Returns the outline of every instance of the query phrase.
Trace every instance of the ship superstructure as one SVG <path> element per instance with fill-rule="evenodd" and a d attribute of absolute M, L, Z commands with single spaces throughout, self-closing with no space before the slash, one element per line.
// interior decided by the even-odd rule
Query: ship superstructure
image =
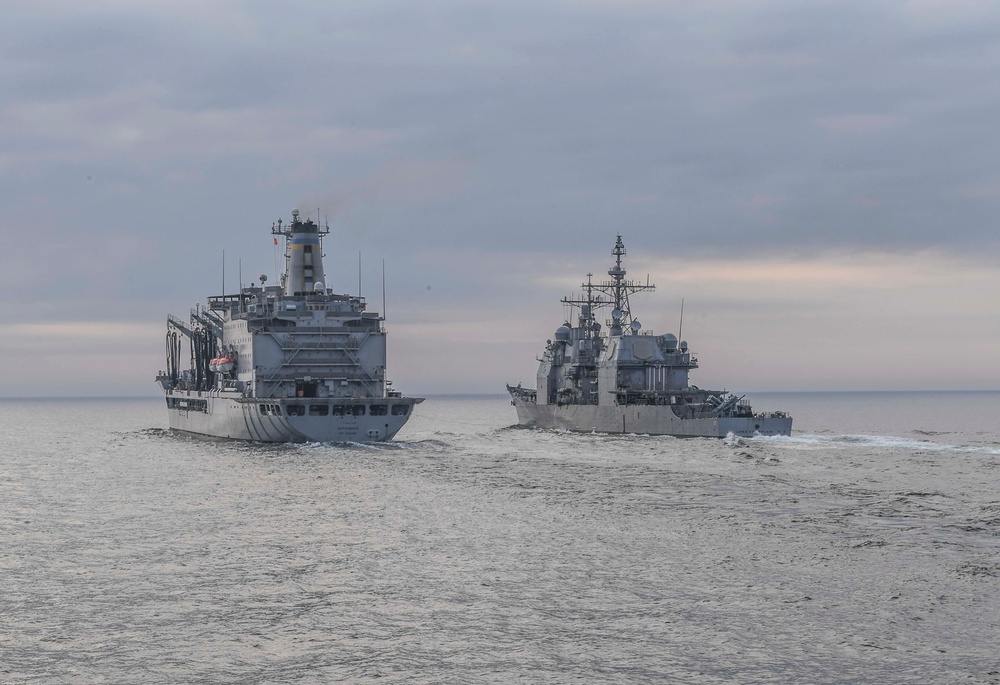
<path fill-rule="evenodd" d="M 359 295 L 336 294 L 326 286 L 323 259 L 323 238 L 330 230 L 292 210 L 292 222 L 272 224 L 272 234 L 285 243 L 284 270 L 280 284 L 268 286 L 266 275 L 260 276 L 260 283 L 240 288 L 238 293 L 209 297 L 207 307 L 200 304 L 191 310 L 188 323 L 168 314 L 166 341 L 166 369 L 155 378 L 165 392 L 170 428 L 217 437 L 273 442 L 337 441 L 382 441 L 391 439 L 407 421 L 414 406 L 424 398 L 404 397 L 386 378 L 386 333 L 381 314 L 367 311 L 367 301 Z"/>
<path fill-rule="evenodd" d="M 574 323 L 567 320 L 547 343 L 538 368 L 536 390 L 507 385 L 521 425 L 582 431 L 621 432 L 694 437 L 711 437 L 767 435 L 790 435 L 792 418 L 782 412 L 755 413 L 745 398 L 722 390 L 706 390 L 690 384 L 689 373 L 699 365 L 687 344 L 672 333 L 657 335 L 643 330 L 640 322 L 631 314 L 630 295 L 653 290 L 656 286 L 627 279 L 622 260 L 626 253 L 620 234 L 613 249 L 614 264 L 608 271 L 610 279 L 595 283 L 591 274 L 582 286 L 582 295 L 561 300 L 578 314 Z M 606 334 L 596 316 L 601 310 L 609 311 Z"/>

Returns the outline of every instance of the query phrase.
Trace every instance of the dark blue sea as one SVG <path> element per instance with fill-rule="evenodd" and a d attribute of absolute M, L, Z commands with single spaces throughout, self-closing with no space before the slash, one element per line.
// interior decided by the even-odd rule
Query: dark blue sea
<path fill-rule="evenodd" d="M 0 683 L 1000 683 L 1000 392 L 750 394 L 756 409 L 787 409 L 796 419 L 791 438 L 721 440 L 569 433 L 516 428 L 514 410 L 504 397 L 431 397 L 392 444 L 272 446 L 194 439 L 166 431 L 166 409 L 158 399 L 0 401 Z"/>

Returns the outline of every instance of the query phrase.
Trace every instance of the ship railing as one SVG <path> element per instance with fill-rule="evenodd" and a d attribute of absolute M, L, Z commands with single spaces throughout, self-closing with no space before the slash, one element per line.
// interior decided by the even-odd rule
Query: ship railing
<path fill-rule="evenodd" d="M 372 394 L 383 384 L 382 380 L 362 365 L 360 361 L 355 355 L 351 353 L 351 350 L 345 349 L 344 352 L 346 356 L 354 362 L 357 367 L 367 376 L 367 380 L 360 378 L 358 379 L 365 389 L 367 393 Z M 369 333 L 364 336 L 361 342 L 368 339 Z"/>
<path fill-rule="evenodd" d="M 271 377 L 267 379 L 259 379 L 256 384 L 257 397 L 264 398 L 272 398 L 279 397 L 278 392 L 284 384 L 291 383 L 302 376 L 292 374 L 287 376 Z M 327 379 L 360 386 L 361 396 L 368 397 L 380 397 L 383 387 L 381 383 L 375 384 L 367 383 L 365 379 L 349 377 Z M 394 396 L 390 394 L 386 396 Z"/>
<path fill-rule="evenodd" d="M 284 368 L 287 363 L 293 359 L 302 350 L 302 343 L 299 343 L 296 347 L 292 348 L 292 353 L 287 359 L 283 359 L 281 364 L 270 374 L 257 382 L 261 385 L 269 384 L 273 386 L 278 379 L 284 380 Z M 278 343 L 282 350 L 287 349 L 272 331 L 271 337 Z"/>
<path fill-rule="evenodd" d="M 271 385 L 289 379 L 286 369 L 291 366 L 316 366 L 335 367 L 340 366 L 357 368 L 368 378 L 360 377 L 354 380 L 361 384 L 367 394 L 372 395 L 381 387 L 382 381 L 361 364 L 356 355 L 352 354 L 352 350 L 357 350 L 372 333 L 368 332 L 358 341 L 357 346 L 332 348 L 321 343 L 313 344 L 303 341 L 292 347 L 282 346 L 282 350 L 290 350 L 291 354 L 283 360 L 277 369 L 266 377 L 262 379 L 261 383 Z M 298 354 L 304 350 L 324 349 L 343 353 L 350 362 L 323 362 L 312 360 L 295 361 Z"/>
<path fill-rule="evenodd" d="M 190 311 L 191 320 L 196 322 L 209 329 L 218 338 L 222 339 L 222 332 L 223 322 L 220 317 L 210 310 L 198 308 L 192 308 Z"/>
<path fill-rule="evenodd" d="M 292 351 L 296 353 L 301 350 L 317 350 L 326 349 L 332 351 L 355 350 L 360 349 L 373 332 L 365 330 L 365 334 L 360 338 L 354 338 L 349 332 L 342 333 L 338 332 L 336 335 L 349 336 L 346 344 L 337 346 L 332 346 L 327 342 L 322 340 L 314 341 L 297 341 L 292 344 L 284 343 L 277 339 L 273 332 L 271 334 L 276 340 L 283 351 Z"/>
<path fill-rule="evenodd" d="M 271 374 L 264 378 L 262 382 L 268 384 L 272 384 L 281 377 L 283 381 L 284 372 L 284 368 L 290 364 L 303 348 L 303 343 L 299 343 L 296 347 L 292 348 L 292 352 L 290 356 L 282 360 L 282 362 Z M 288 349 L 283 346 L 282 345 L 283 350 Z M 272 337 L 275 337 L 272 332 Z"/>
<path fill-rule="evenodd" d="M 788 418 L 789 414 L 783 411 L 767 411 L 754 414 L 754 417 L 759 418 L 780 418 L 778 419 Z"/>
<path fill-rule="evenodd" d="M 367 330 L 362 337 L 358 338 L 351 338 L 351 342 L 355 343 L 349 347 L 356 350 L 360 349 L 372 334 L 371 330 Z"/>
<path fill-rule="evenodd" d="M 169 325 L 174 327 L 189 337 L 193 335 L 192 331 L 187 324 L 171 314 L 167 314 L 168 325 Z"/>
<path fill-rule="evenodd" d="M 358 351 L 371 335 L 372 331 L 366 331 L 361 338 L 349 338 L 349 344 L 344 346 L 331 347 L 320 342 L 312 345 L 305 341 L 292 348 L 282 348 L 292 350 L 292 354 L 282 362 L 282 366 L 296 365 L 295 358 L 302 350 L 311 350 L 322 349 L 343 353 L 351 363 L 318 362 L 311 365 L 318 366 L 356 366 L 367 378 L 359 378 L 358 380 L 364 387 L 366 392 L 371 393 L 381 385 L 381 380 L 364 366 L 354 352 Z M 312 363 L 303 361 L 300 365 L 309 365 Z"/>

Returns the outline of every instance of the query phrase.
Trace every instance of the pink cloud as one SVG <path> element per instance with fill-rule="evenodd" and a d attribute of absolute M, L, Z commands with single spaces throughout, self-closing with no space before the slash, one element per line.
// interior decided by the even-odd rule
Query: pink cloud
<path fill-rule="evenodd" d="M 993 181 L 971 186 L 967 186 L 958 190 L 959 194 L 965 197 L 972 198 L 979 198 L 996 197 L 1000 196 L 1000 180 L 993 180 Z"/>

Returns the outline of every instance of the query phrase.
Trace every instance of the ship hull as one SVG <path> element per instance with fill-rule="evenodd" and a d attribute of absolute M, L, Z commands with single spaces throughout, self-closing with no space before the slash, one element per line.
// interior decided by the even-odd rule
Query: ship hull
<path fill-rule="evenodd" d="M 328 442 L 379 442 L 391 440 L 408 420 L 413 408 L 423 398 L 368 398 L 351 400 L 318 398 L 247 398 L 219 393 L 178 391 L 166 393 L 170 429 L 215 438 L 277 443 Z"/>
<path fill-rule="evenodd" d="M 512 403 L 516 409 L 519 423 L 528 427 L 559 429 L 582 432 L 625 433 L 674 436 L 679 437 L 702 437 L 723 438 L 731 433 L 736 436 L 751 437 L 757 435 L 790 435 L 792 423 L 791 417 L 744 417 L 678 418 L 669 405 L 619 405 L 609 406 L 587 405 L 539 405 L 514 397 Z"/>

